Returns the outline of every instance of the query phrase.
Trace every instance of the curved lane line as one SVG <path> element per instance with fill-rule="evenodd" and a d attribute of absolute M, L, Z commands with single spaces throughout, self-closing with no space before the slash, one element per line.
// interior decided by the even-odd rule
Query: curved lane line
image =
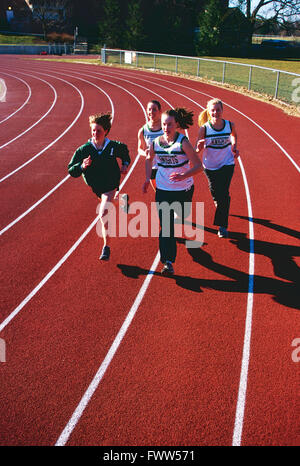
<path fill-rule="evenodd" d="M 62 180 L 47 193 L 29 208 L 23 213 L 0 231 L 0 236 L 21 220 L 35 208 L 39 205 L 61 186 L 61 185 L 71 177 L 68 175 Z M 111 99 L 109 95 L 102 89 L 95 84 L 82 78 L 64 73 L 59 73 L 70 77 L 75 78 L 88 83 L 95 87 L 105 94 L 110 102 L 112 110 L 112 120 L 114 117 L 114 107 Z M 119 87 L 127 92 L 130 92 L 123 88 L 102 78 L 95 78 L 100 79 L 105 82 L 108 82 Z M 158 94 L 154 92 L 155 95 L 157 95 L 167 103 L 170 104 L 163 97 Z M 146 88 L 138 85 L 138 86 L 143 88 L 144 90 L 150 90 Z M 88 74 L 84 76 L 89 76 Z M 90 76 L 93 77 L 95 76 Z"/>
<path fill-rule="evenodd" d="M 238 159 L 242 174 L 246 194 L 249 223 L 249 257 L 248 286 L 247 305 L 245 325 L 245 329 L 242 360 L 241 365 L 240 381 L 237 402 L 235 421 L 232 444 L 234 446 L 238 446 L 241 444 L 243 425 L 246 397 L 248 373 L 250 354 L 251 333 L 252 325 L 253 300 L 254 286 L 254 260 L 255 256 L 254 247 L 254 229 L 252 219 L 253 218 L 251 201 L 249 188 L 244 168 L 242 163 L 241 156 Z M 180 93 L 177 94 L 185 97 L 203 109 L 203 107 L 192 99 Z M 178 92 L 169 88 L 166 89 Z M 166 86 L 159 85 L 164 88 Z"/>
<path fill-rule="evenodd" d="M 56 77 L 56 79 L 63 81 L 70 85 L 79 93 L 81 100 L 81 106 L 79 111 L 77 115 L 70 125 L 54 140 L 38 153 L 21 165 L 17 168 L 0 179 L 0 183 L 4 181 L 19 171 L 30 163 L 45 152 L 47 150 L 51 147 L 67 133 L 77 121 L 83 110 L 84 104 L 84 99 L 82 94 L 79 89 L 74 86 L 73 84 L 69 83 L 63 79 Z M 51 75 L 46 75 L 49 76 Z"/>
<path fill-rule="evenodd" d="M 29 94 L 27 98 L 23 104 L 12 113 L 2 120 L 0 121 L 0 125 L 1 124 L 6 121 L 17 113 L 27 104 L 30 99 L 32 94 L 31 89 L 31 88 L 28 83 L 24 80 L 16 76 L 12 75 L 11 75 L 8 73 L 0 72 L 3 74 L 7 75 L 16 79 L 24 83 L 27 87 L 29 91 Z"/>
<path fill-rule="evenodd" d="M 239 156 L 238 159 L 242 174 L 246 193 L 249 223 L 249 269 L 248 274 L 249 278 L 248 283 L 247 309 L 246 314 L 244 339 L 243 352 L 241 366 L 240 380 L 238 394 L 236 411 L 234 429 L 233 433 L 232 446 L 241 446 L 243 426 L 246 399 L 248 372 L 250 357 L 251 335 L 254 292 L 254 270 L 255 262 L 254 239 L 254 234 L 252 206 L 249 188 L 244 168 Z"/>
<path fill-rule="evenodd" d="M 12 227 L 21 220 L 45 200 L 54 192 L 65 182 L 70 178 L 70 175 L 68 175 L 56 185 L 47 193 L 29 208 L 18 217 L 10 223 L 0 231 L 0 236 Z M 84 80 L 86 82 L 91 84 L 105 94 L 109 101 L 110 101 L 112 112 L 112 121 L 114 117 L 114 107 L 109 95 L 102 89 L 94 84 Z"/>
<path fill-rule="evenodd" d="M 40 78 L 36 78 L 46 83 L 53 90 L 54 94 L 54 99 L 50 107 L 46 113 L 38 120 L 24 131 L 6 143 L 0 146 L 0 150 L 15 141 L 21 137 L 37 125 L 51 112 L 55 105 L 57 100 L 57 94 L 55 89 L 51 84 L 44 80 Z M 21 73 L 25 75 L 27 74 L 25 73 Z M 26 75 L 29 76 L 31 75 Z"/>
<path fill-rule="evenodd" d="M 134 302 L 113 342 L 102 363 L 75 410 L 72 416 L 59 437 L 54 446 L 64 446 L 68 440 L 71 434 L 76 426 L 89 402 L 100 383 L 107 369 L 111 362 L 123 339 L 141 303 L 160 260 L 160 254 L 158 252 L 142 285 L 136 297 Z"/>
<path fill-rule="evenodd" d="M 91 230 L 96 224 L 99 219 L 97 216 L 80 237 L 67 252 L 51 270 L 40 282 L 26 297 L 9 315 L 0 325 L 0 333 L 11 321 L 35 295 L 55 273 L 62 265 L 75 250 Z M 139 154 L 134 161 L 131 167 L 120 186 L 120 193 L 122 188 L 127 181 L 137 163 L 139 159 Z M 130 93 L 137 101 L 141 107 L 144 113 L 145 119 L 147 118 L 146 113 L 141 102 L 137 98 L 137 97 Z M 125 88 L 124 90 L 129 93 Z"/>

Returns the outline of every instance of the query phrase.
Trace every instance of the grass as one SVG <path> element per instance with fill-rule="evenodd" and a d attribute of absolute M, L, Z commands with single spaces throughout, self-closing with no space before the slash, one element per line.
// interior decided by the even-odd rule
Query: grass
<path fill-rule="evenodd" d="M 209 58 L 222 61 L 227 61 L 240 63 L 244 64 L 253 65 L 270 68 L 300 74 L 300 59 L 290 59 L 280 60 L 270 59 L 250 58 L 252 59 L 244 58 L 232 58 L 226 57 L 228 58 L 220 57 L 201 57 L 204 58 Z"/>
<path fill-rule="evenodd" d="M 49 33 L 45 42 L 41 36 L 27 35 L 6 35 L 0 34 L 0 44 L 3 45 L 43 45 L 54 42 L 65 43 L 73 43 L 73 36 L 66 34 Z"/>
<path fill-rule="evenodd" d="M 0 44 L 3 45 L 37 45 L 42 44 L 43 46 L 46 42 L 42 38 L 34 36 L 4 35 L 0 34 Z"/>
<path fill-rule="evenodd" d="M 252 37 L 252 43 L 255 44 L 259 44 L 263 41 L 261 40 L 284 40 L 294 42 L 300 42 L 300 37 L 296 36 L 275 36 L 269 35 L 271 36 L 265 35 L 260 35 L 262 36 L 256 35 Z"/>

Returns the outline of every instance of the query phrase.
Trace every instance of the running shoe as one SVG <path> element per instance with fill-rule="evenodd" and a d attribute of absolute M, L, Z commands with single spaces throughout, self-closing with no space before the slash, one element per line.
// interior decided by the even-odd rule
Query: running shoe
<path fill-rule="evenodd" d="M 99 259 L 101 260 L 105 260 L 105 261 L 109 260 L 110 254 L 110 247 L 108 246 L 104 246 L 103 248 Z"/>
<path fill-rule="evenodd" d="M 219 227 L 218 236 L 221 238 L 227 238 L 228 236 L 228 232 L 226 228 L 224 227 Z"/>
<path fill-rule="evenodd" d="M 162 267 L 161 274 L 164 275 L 173 275 L 174 273 L 174 269 L 171 262 L 170 261 L 166 261 L 164 264 L 163 269 Z"/>

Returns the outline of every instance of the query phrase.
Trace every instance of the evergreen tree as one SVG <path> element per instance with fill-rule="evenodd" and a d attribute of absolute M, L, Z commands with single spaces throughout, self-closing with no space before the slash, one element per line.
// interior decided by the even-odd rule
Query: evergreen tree
<path fill-rule="evenodd" d="M 126 44 L 126 48 L 133 50 L 141 50 L 143 47 L 143 42 L 145 38 L 144 29 L 144 24 L 143 15 L 141 7 L 141 0 L 133 0 L 129 3 L 128 8 L 125 36 Z"/>
<path fill-rule="evenodd" d="M 223 19 L 226 9 L 224 6 L 224 0 L 209 0 L 203 12 L 199 16 L 199 32 L 198 37 L 195 44 L 197 53 L 201 55 L 202 54 L 215 54 L 220 47 L 222 43 L 222 33 Z"/>
<path fill-rule="evenodd" d="M 124 42 L 124 27 L 121 26 L 124 24 L 120 2 L 119 0 L 105 0 L 103 4 L 103 17 L 98 24 L 99 38 L 100 42 L 108 47 L 113 48 L 123 48 Z"/>

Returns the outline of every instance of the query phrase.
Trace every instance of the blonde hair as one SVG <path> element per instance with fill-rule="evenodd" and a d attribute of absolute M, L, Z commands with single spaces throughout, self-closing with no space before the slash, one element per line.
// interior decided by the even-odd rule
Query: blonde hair
<path fill-rule="evenodd" d="M 210 107 L 217 104 L 221 105 L 222 111 L 223 109 L 223 104 L 221 100 L 216 98 L 215 98 L 213 99 L 212 99 L 207 102 L 206 109 L 202 111 L 199 115 L 198 119 L 198 123 L 199 127 L 203 126 L 210 118 L 209 117 L 209 107 Z"/>

